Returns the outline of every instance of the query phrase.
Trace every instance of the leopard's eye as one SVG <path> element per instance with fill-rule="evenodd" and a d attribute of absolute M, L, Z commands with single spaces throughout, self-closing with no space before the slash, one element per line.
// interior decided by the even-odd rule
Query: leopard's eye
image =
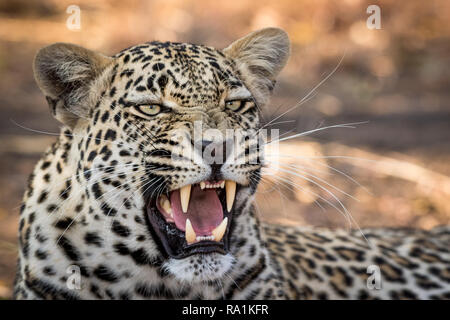
<path fill-rule="evenodd" d="M 134 107 L 138 112 L 144 115 L 151 116 L 157 115 L 157 114 L 161 112 L 161 106 L 156 104 L 149 104 L 147 105 L 139 105 Z"/>
<path fill-rule="evenodd" d="M 226 107 L 231 110 L 234 111 L 238 110 L 242 105 L 246 103 L 246 101 L 244 100 L 229 100 L 231 101 L 226 101 L 225 104 Z"/>

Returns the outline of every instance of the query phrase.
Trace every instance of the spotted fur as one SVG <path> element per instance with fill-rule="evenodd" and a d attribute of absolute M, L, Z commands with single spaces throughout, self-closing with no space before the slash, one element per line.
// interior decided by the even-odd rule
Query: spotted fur
<path fill-rule="evenodd" d="M 252 33 L 222 50 L 200 45 L 165 42 L 151 42 L 128 48 L 111 58 L 71 44 L 56 44 L 42 49 L 36 56 L 34 67 L 37 82 L 46 96 L 52 114 L 64 124 L 58 139 L 45 153 L 30 177 L 21 210 L 19 232 L 20 252 L 15 289 L 16 299 L 165 299 L 180 298 L 203 299 L 349 299 L 433 299 L 450 298 L 450 230 L 444 228 L 427 231 L 393 230 L 389 229 L 363 230 L 371 246 L 355 231 L 349 232 L 267 225 L 258 222 L 252 203 L 263 163 L 224 164 L 218 173 L 222 178 L 236 181 L 241 186 L 236 197 L 235 212 L 230 228 L 230 248 L 228 253 L 197 254 L 181 259 L 169 258 L 161 248 L 145 214 L 146 200 L 171 190 L 207 179 L 214 172 L 210 165 L 182 158 L 174 160 L 171 156 L 181 144 L 172 134 L 191 135 L 195 121 L 201 121 L 204 129 L 216 129 L 222 132 L 229 128 L 249 130 L 260 128 L 260 109 L 266 105 L 275 83 L 275 78 L 285 64 L 289 53 L 287 34 L 278 29 L 269 28 Z M 131 111 L 134 106 L 151 98 L 163 102 L 164 111 L 152 117 L 138 117 Z M 382 289 L 374 290 L 367 289 L 367 268 L 370 264 L 381 267 Z M 234 112 L 225 108 L 225 99 L 250 93 L 252 101 Z M 73 265 L 81 274 L 81 287 L 74 289 L 67 285 L 71 281 Z M 182 148 L 195 148 L 191 143 L 185 143 Z"/>

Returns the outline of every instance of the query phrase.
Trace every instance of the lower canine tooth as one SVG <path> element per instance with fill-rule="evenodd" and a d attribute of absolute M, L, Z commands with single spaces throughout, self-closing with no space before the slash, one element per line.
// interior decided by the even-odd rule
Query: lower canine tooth
<path fill-rule="evenodd" d="M 236 181 L 226 180 L 225 184 L 226 194 L 226 199 L 227 211 L 230 212 L 232 208 L 234 202 L 236 190 Z"/>
<path fill-rule="evenodd" d="M 182 209 L 183 213 L 186 213 L 188 209 L 189 202 L 191 190 L 191 185 L 187 185 L 181 188 L 180 189 L 180 197 Z"/>
<path fill-rule="evenodd" d="M 217 226 L 212 232 L 213 237 L 214 235 L 214 241 L 220 242 L 219 241 L 222 239 L 227 227 L 228 218 L 226 217 L 225 217 L 219 226 Z"/>
<path fill-rule="evenodd" d="M 186 220 L 185 233 L 185 237 L 188 244 L 191 244 L 195 242 L 197 237 L 189 219 Z"/>

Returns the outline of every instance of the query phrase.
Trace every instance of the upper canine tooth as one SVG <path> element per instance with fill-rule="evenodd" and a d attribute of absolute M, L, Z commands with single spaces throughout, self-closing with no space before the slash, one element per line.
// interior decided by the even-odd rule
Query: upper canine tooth
<path fill-rule="evenodd" d="M 168 199 L 164 204 L 163 207 L 166 212 L 170 214 L 169 215 L 173 218 L 173 215 L 170 202 Z"/>
<path fill-rule="evenodd" d="M 186 213 L 188 209 L 189 202 L 191 190 L 191 185 L 186 185 L 180 189 L 180 197 L 182 209 L 183 212 Z"/>
<path fill-rule="evenodd" d="M 222 181 L 222 183 L 220 185 L 221 188 L 224 188 L 225 184 L 225 181 Z"/>
<path fill-rule="evenodd" d="M 226 180 L 225 186 L 226 192 L 226 197 L 227 211 L 230 212 L 232 208 L 234 202 L 236 190 L 236 181 Z"/>
<path fill-rule="evenodd" d="M 168 198 L 164 195 L 162 195 L 160 199 L 160 204 L 161 206 L 164 210 L 165 211 L 172 216 L 173 216 L 170 202 Z"/>
<path fill-rule="evenodd" d="M 197 237 L 195 232 L 189 219 L 186 219 L 185 233 L 185 237 L 188 244 L 194 243 L 195 242 Z"/>
<path fill-rule="evenodd" d="M 212 232 L 213 237 L 214 235 L 214 241 L 219 241 L 222 239 L 227 227 L 228 218 L 226 217 L 225 217 L 218 227 L 217 226 Z"/>
<path fill-rule="evenodd" d="M 165 195 L 161 195 L 159 199 L 159 204 L 163 207 L 164 204 L 167 199 L 167 196 Z"/>
<path fill-rule="evenodd" d="M 205 182 L 203 181 L 201 182 L 200 183 L 200 188 L 203 190 L 205 187 Z"/>

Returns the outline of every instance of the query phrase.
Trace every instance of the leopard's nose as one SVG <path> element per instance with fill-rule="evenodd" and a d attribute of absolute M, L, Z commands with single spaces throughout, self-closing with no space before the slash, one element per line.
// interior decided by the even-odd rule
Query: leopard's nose
<path fill-rule="evenodd" d="M 226 161 L 227 155 L 227 141 L 221 142 L 216 142 L 209 140 L 201 140 L 201 150 L 203 158 L 208 164 L 222 165 Z"/>
<path fill-rule="evenodd" d="M 203 161 L 210 165 L 212 170 L 211 171 L 211 175 L 210 180 L 216 181 L 221 179 L 220 173 L 220 169 L 227 159 L 228 155 L 227 150 L 227 145 L 230 145 L 231 141 L 225 141 L 215 142 L 211 140 L 201 140 L 201 149 L 202 157 Z"/>

